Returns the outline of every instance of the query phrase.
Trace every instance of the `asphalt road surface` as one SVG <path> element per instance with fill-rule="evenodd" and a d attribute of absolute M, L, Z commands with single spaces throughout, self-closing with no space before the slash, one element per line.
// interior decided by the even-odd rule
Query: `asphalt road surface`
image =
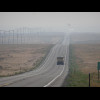
<path fill-rule="evenodd" d="M 68 73 L 68 67 L 69 51 L 69 40 L 66 36 L 63 41 L 58 42 L 50 51 L 50 52 L 43 63 L 36 69 L 32 70 L 34 71 L 26 72 L 26 73 L 14 76 L 2 78 L 0 78 L 0 87 L 61 87 L 64 81 L 64 80 Z M 57 57 L 60 57 L 61 56 L 65 57 L 65 61 L 64 65 L 57 65 Z"/>

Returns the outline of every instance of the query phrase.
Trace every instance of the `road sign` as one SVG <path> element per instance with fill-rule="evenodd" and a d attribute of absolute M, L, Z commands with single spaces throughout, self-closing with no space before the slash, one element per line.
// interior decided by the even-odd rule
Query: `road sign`
<path fill-rule="evenodd" d="M 100 62 L 98 62 L 98 67 L 97 65 L 98 73 L 98 81 L 99 79 L 99 74 L 100 66 Z"/>
<path fill-rule="evenodd" d="M 98 62 L 98 64 L 97 69 L 100 70 L 100 62 Z"/>

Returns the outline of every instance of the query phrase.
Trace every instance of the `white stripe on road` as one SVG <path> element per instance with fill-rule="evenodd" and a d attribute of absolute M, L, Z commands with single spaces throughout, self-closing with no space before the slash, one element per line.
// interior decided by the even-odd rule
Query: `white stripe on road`
<path fill-rule="evenodd" d="M 61 72 L 58 76 L 57 76 L 51 81 L 46 85 L 42 87 L 47 87 L 51 85 L 57 78 L 61 76 L 64 71 L 65 67 L 65 63 L 63 69 Z M 66 58 L 67 50 L 66 48 L 65 60 L 66 62 Z"/>
<path fill-rule="evenodd" d="M 0 84 L 0 87 L 6 86 L 15 83 L 24 79 L 23 79 L 30 78 L 34 76 L 38 75 L 42 73 L 40 72 L 42 69 L 45 68 L 46 65 L 46 63 L 43 64 L 41 68 L 37 69 L 36 71 L 40 72 L 40 73 L 32 74 L 32 73 L 30 74 L 30 73 L 27 73 L 27 75 L 19 75 L 19 76 L 15 76 L 16 77 L 16 80 L 12 81 L 9 82 L 9 83 L 7 83 L 5 82 L 4 84 Z M 51 50 L 49 54 L 46 58 L 44 62 L 46 62 L 49 61 L 50 58 L 55 50 L 56 49 L 57 45 L 56 46 L 54 46 L 54 48 Z M 17 79 L 17 78 L 20 78 L 20 79 Z M 10 79 L 11 81 L 12 79 Z M 5 84 L 7 84 L 5 85 Z M 52 53 L 51 53 L 52 52 Z M 27 76 L 28 75 L 28 76 Z M 9 80 L 9 79 L 8 79 Z M 7 81 L 7 80 L 6 81 Z"/>
<path fill-rule="evenodd" d="M 50 82 L 48 84 L 42 87 L 47 87 L 54 82 L 57 78 L 61 76 L 65 68 L 65 67 L 64 65 L 62 72 Z"/>

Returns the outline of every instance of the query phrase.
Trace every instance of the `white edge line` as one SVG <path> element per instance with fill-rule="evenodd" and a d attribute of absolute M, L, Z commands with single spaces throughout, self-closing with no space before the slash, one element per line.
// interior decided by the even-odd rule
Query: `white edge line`
<path fill-rule="evenodd" d="M 54 82 L 57 78 L 61 76 L 65 68 L 65 64 L 62 71 L 57 77 L 56 77 L 46 85 L 42 87 L 47 87 Z M 65 62 L 66 60 L 66 55 L 65 56 Z M 66 50 L 66 54 L 67 54 L 67 48 Z"/>
<path fill-rule="evenodd" d="M 36 74 L 32 75 L 34 74 L 30 74 L 30 76 L 28 76 L 22 75 L 22 78 L 18 79 L 19 80 L 12 81 L 8 83 L 0 84 L 0 87 L 6 86 L 10 84 L 16 83 L 18 81 L 28 78 L 32 77 L 36 75 L 39 75 L 41 73 Z M 40 68 L 35 71 L 40 71 L 42 68 L 43 70 L 43 68 L 45 65 L 45 63 L 44 63 L 41 68 Z M 53 54 L 50 53 L 49 54 L 45 60 L 48 61 L 49 57 Z M 54 52 L 54 47 L 52 51 L 51 49 L 50 52 Z M 19 77 L 21 76 L 17 76 L 17 78 Z M 45 61 L 44 60 L 44 62 L 45 62 Z"/>

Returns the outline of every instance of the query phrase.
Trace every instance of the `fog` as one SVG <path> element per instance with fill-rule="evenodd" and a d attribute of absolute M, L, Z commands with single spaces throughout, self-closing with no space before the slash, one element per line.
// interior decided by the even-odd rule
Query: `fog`
<path fill-rule="evenodd" d="M 100 63 L 100 12 L 0 12 L 0 87 L 36 87 L 50 87 L 54 87 L 59 87 L 63 86 L 63 82 L 66 86 L 71 86 L 69 83 L 71 83 L 73 88 L 73 86 L 88 86 L 88 73 L 90 73 L 92 77 L 91 78 L 91 83 L 95 85 L 98 84 L 100 88 L 100 82 L 97 78 L 97 64 L 98 60 Z M 68 81 L 66 78 L 68 74 Z M 60 57 L 62 59 L 57 59 Z"/>
<path fill-rule="evenodd" d="M 99 34 L 100 30 L 100 12 L 0 12 L 0 30 L 5 29 L 7 29 L 5 30 L 17 28 L 24 27 L 35 28 L 42 29 L 39 31 L 43 30 L 41 31 L 57 31 L 70 32 L 68 31 L 75 32 L 98 32 Z"/>
<path fill-rule="evenodd" d="M 100 12 L 0 12 L 0 44 L 25 44 L 42 43 L 51 43 L 55 44 L 56 43 L 66 35 L 64 34 L 72 34 L 73 38 L 72 39 L 76 41 L 77 39 L 78 41 L 83 39 L 83 41 L 94 40 L 92 41 L 96 40 L 99 36 L 98 37 L 97 33 L 100 33 Z M 85 35 L 83 36 L 76 35 L 77 34 L 81 34 L 80 33 Z M 90 35 L 86 35 L 88 34 L 92 34 L 91 39 L 90 39 Z M 74 37 L 76 36 L 76 40 Z M 100 43 L 100 40 L 98 38 L 99 41 Z M 75 36 L 74 35 L 75 33 Z M 96 35 L 93 35 L 94 34 Z M 87 40 L 86 39 L 87 37 Z"/>

